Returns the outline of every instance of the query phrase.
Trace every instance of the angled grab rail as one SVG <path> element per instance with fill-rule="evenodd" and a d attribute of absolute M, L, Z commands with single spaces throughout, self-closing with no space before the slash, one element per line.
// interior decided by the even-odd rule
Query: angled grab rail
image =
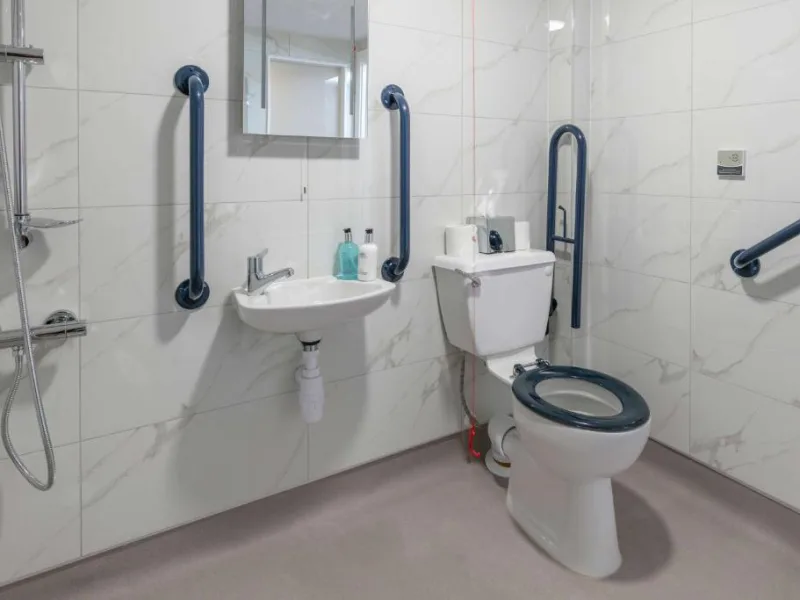
<path fill-rule="evenodd" d="M 186 309 L 195 309 L 204 305 L 210 297 L 210 289 L 204 278 L 205 274 L 204 253 L 204 94 L 209 86 L 209 78 L 206 72 L 198 66 L 188 65 L 177 70 L 174 79 L 175 88 L 189 97 L 190 103 L 190 278 L 182 282 L 176 289 L 175 298 L 178 305 Z"/>
<path fill-rule="evenodd" d="M 730 261 L 731 268 L 738 276 L 749 278 L 756 276 L 760 271 L 760 257 L 769 252 L 800 235 L 800 219 L 747 249 L 739 249 L 732 254 Z"/>
<path fill-rule="evenodd" d="M 402 89 L 395 85 L 389 85 L 382 91 L 381 98 L 384 107 L 390 110 L 398 110 L 400 117 L 400 256 L 387 259 L 382 266 L 382 276 L 385 280 L 395 283 L 401 280 L 410 260 L 410 146 L 411 119 L 409 106 Z"/>
<path fill-rule="evenodd" d="M 581 324 L 582 271 L 583 259 L 585 210 L 586 198 L 587 144 L 585 136 L 579 127 L 571 124 L 567 124 L 558 128 L 554 133 L 551 139 L 549 151 L 548 209 L 547 222 L 547 233 L 546 242 L 548 251 L 554 252 L 555 241 L 574 245 L 573 262 L 573 289 L 571 323 L 572 329 L 579 329 Z M 564 231 L 562 235 L 556 235 L 557 189 L 558 163 L 558 149 L 561 138 L 567 134 L 572 134 L 576 140 L 578 145 L 576 196 L 575 232 L 573 238 L 567 238 L 566 233 L 566 210 L 565 215 Z"/>

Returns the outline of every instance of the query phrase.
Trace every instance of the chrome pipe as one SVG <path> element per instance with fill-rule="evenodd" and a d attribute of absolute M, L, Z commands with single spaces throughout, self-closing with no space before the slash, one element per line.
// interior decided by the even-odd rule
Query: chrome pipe
<path fill-rule="evenodd" d="M 12 101 L 14 125 L 13 129 L 14 161 L 15 216 L 20 217 L 28 215 L 27 173 L 27 150 L 26 146 L 27 132 L 26 124 L 27 120 L 26 105 L 27 99 L 24 62 L 17 62 L 13 65 L 12 94 Z M 25 0 L 13 0 L 12 39 L 12 45 L 22 48 L 26 42 L 26 23 L 25 19 L 26 5 Z"/>
<path fill-rule="evenodd" d="M 81 321 L 47 324 L 32 327 L 31 332 L 32 342 L 35 344 L 45 342 L 59 342 L 70 338 L 81 337 L 86 337 L 88 330 L 87 321 L 79 320 Z M 8 349 L 22 346 L 23 342 L 23 332 L 20 328 L 14 330 L 0 331 L 0 349 Z"/>
<path fill-rule="evenodd" d="M 14 45 L 21 46 L 25 45 L 26 33 L 26 0 L 13 0 L 12 11 L 12 38 Z"/>
<path fill-rule="evenodd" d="M 13 118 L 14 122 L 13 133 L 14 179 L 15 205 L 15 214 L 18 218 L 29 216 L 28 207 L 27 180 L 27 146 L 26 142 L 27 132 L 26 126 L 27 120 L 27 113 L 26 109 L 27 95 L 25 80 L 25 64 L 18 62 L 13 65 L 12 94 Z"/>

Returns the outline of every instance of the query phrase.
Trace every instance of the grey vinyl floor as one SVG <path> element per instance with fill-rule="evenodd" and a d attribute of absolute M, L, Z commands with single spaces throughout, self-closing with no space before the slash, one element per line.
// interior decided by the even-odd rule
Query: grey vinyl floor
<path fill-rule="evenodd" d="M 538 551 L 515 526 L 506 511 L 503 491 L 481 465 L 466 463 L 460 441 L 451 439 L 276 496 L 0 590 L 1 600 L 235 600 L 274 599 L 321 600 L 496 599 L 623 600 L 800 599 L 800 515 L 652 443 L 638 463 L 615 482 L 615 498 L 624 564 L 610 580 L 594 581 L 567 571 Z"/>

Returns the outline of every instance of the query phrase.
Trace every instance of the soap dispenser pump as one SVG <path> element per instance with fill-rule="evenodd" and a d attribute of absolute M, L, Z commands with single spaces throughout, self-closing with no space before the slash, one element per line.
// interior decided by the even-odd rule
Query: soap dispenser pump
<path fill-rule="evenodd" d="M 336 277 L 341 280 L 358 280 L 358 256 L 359 250 L 357 245 L 353 241 L 351 228 L 344 229 L 345 237 L 344 242 L 340 243 L 337 250 L 337 272 Z"/>

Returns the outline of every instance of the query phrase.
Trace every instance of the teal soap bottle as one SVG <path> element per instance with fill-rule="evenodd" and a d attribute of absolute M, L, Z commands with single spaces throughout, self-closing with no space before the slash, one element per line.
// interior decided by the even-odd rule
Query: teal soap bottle
<path fill-rule="evenodd" d="M 344 242 L 340 243 L 337 249 L 337 258 L 336 256 L 337 272 L 336 277 L 341 280 L 358 280 L 358 258 L 359 250 L 358 245 L 353 242 L 352 233 L 350 228 L 344 229 L 345 237 Z"/>

